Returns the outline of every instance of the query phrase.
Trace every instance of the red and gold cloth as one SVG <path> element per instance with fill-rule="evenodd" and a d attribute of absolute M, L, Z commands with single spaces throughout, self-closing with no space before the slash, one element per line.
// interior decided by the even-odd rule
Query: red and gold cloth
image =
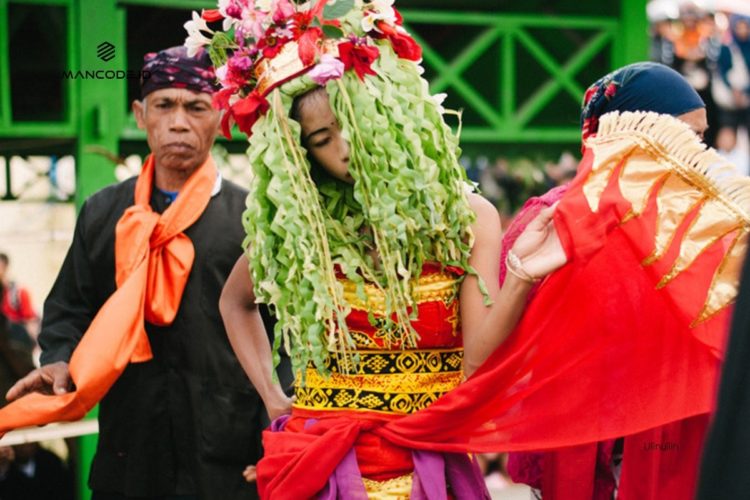
<path fill-rule="evenodd" d="M 618 438 L 711 411 L 727 320 L 737 284 L 737 266 L 744 252 L 750 220 L 747 208 L 750 186 L 738 179 L 710 180 L 709 166 L 722 167 L 719 156 L 703 147 L 685 125 L 666 115 L 627 113 L 603 118 L 597 138 L 591 140 L 575 180 L 557 208 L 555 224 L 570 262 L 544 281 L 514 332 L 469 380 L 427 408 L 402 418 L 387 421 L 323 420 L 297 435 L 265 434 L 267 455 L 258 467 L 260 491 L 265 498 L 309 498 L 321 489 L 339 461 L 364 432 L 406 448 L 450 452 L 480 452 L 552 449 Z"/>

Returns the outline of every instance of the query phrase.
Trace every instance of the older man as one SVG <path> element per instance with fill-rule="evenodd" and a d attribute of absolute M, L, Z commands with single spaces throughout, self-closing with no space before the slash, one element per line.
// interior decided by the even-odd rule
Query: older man
<path fill-rule="evenodd" d="M 101 190 L 86 201 L 80 213 L 71 247 L 46 303 L 40 340 L 43 366 L 18 383 L 7 395 L 28 412 L 45 413 L 37 408 L 50 403 L 39 393 L 54 394 L 60 406 L 31 423 L 9 413 L 6 420 L 24 424 L 74 418 L 101 398 L 99 413 L 100 437 L 89 480 L 95 499 L 156 498 L 242 499 L 256 497 L 255 487 L 243 481 L 244 466 L 255 463 L 261 454 L 259 434 L 265 412 L 232 351 L 218 311 L 218 300 L 223 284 L 239 255 L 244 234 L 241 221 L 246 191 L 221 178 L 209 153 L 221 121 L 219 112 L 211 106 L 214 77 L 207 57 L 189 58 L 182 46 L 147 55 L 145 69 L 152 76 L 142 84 L 142 100 L 132 103 L 138 126 L 146 131 L 151 152 L 139 176 Z"/>

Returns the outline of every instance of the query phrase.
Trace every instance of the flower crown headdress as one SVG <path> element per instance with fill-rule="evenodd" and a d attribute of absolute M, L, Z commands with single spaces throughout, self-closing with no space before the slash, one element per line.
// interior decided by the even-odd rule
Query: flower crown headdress
<path fill-rule="evenodd" d="M 204 10 L 200 16 L 194 11 L 192 20 L 184 24 L 188 34 L 185 44 L 191 56 L 206 47 L 214 63 L 221 88 L 214 96 L 214 106 L 225 111 L 222 121 L 222 133 L 229 138 L 232 124 L 236 123 L 242 132 L 250 137 L 253 124 L 269 110 L 269 104 L 266 98 L 271 91 L 290 80 L 304 74 L 321 86 L 330 80 L 339 78 L 347 71 L 354 71 L 362 81 L 367 74 L 376 74 L 370 65 L 381 55 L 374 40 L 387 40 L 398 57 L 414 61 L 421 60 L 422 49 L 408 34 L 402 25 L 402 19 L 390 0 L 315 0 L 298 5 L 291 0 L 219 0 L 219 9 Z M 361 10 L 361 21 L 355 25 L 341 21 L 355 10 Z M 211 30 L 207 23 L 222 21 L 223 32 Z"/>
<path fill-rule="evenodd" d="M 355 286 L 357 298 L 367 297 L 366 290 L 375 287 L 384 299 L 382 311 L 368 310 L 368 319 L 385 348 L 416 347 L 419 335 L 412 323 L 419 312 L 412 289 L 426 262 L 437 262 L 477 276 L 469 261 L 473 237 L 470 225 L 476 220 L 465 193 L 466 174 L 459 161 L 458 139 L 445 121 L 439 96 L 432 96 L 420 65 L 421 47 L 406 33 L 392 0 L 314 0 L 304 3 L 287 0 L 219 0 L 219 9 L 196 14 L 185 26 L 190 34 L 186 43 L 192 52 L 206 48 L 213 61 L 222 87 L 214 96 L 216 106 L 225 110 L 221 125 L 226 136 L 234 122 L 249 138 L 248 159 L 252 173 L 243 221 L 247 234 L 244 244 L 257 302 L 268 304 L 276 317 L 273 353 L 278 363 L 282 342 L 296 372 L 304 373 L 310 363 L 325 374 L 329 355 L 344 360 L 342 367 L 353 367 L 356 362 L 356 332 L 350 332 L 346 319 L 353 308 L 345 296 L 341 273 Z M 354 183 L 342 183 L 313 164 L 301 139 L 301 124 L 294 118 L 295 100 L 316 87 L 324 87 L 331 108 L 350 147 L 348 170 Z M 207 23 L 223 20 L 223 31 L 211 31 Z M 378 259 L 372 258 L 371 249 L 377 249 Z"/>

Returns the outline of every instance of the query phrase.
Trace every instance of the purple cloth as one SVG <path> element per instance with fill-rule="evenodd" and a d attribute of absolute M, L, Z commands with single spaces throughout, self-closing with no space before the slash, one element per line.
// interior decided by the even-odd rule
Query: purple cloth
<path fill-rule="evenodd" d="M 361 475 L 356 457 L 355 450 L 352 448 L 338 465 L 333 474 L 329 479 L 327 485 L 318 495 L 318 500 L 335 500 L 339 499 L 364 500 L 368 500 L 368 496 Z"/>
<path fill-rule="evenodd" d="M 458 453 L 442 453 L 414 450 L 412 454 L 414 463 L 414 480 L 411 494 L 411 498 L 415 500 L 447 500 L 447 486 L 450 485 L 452 495 L 458 500 L 491 499 L 478 464 L 468 454 Z"/>
<path fill-rule="evenodd" d="M 411 500 L 447 500 L 448 485 L 450 485 L 453 496 L 458 500 L 490 499 L 490 496 L 478 466 L 467 454 L 443 453 L 413 450 L 412 454 L 414 465 L 414 472 L 412 488 L 410 495 Z M 367 495 L 357 461 L 355 450 L 351 449 L 337 467 L 326 486 L 318 495 L 318 500 L 367 500 Z"/>
<path fill-rule="evenodd" d="M 156 53 L 149 53 L 144 56 L 144 65 L 142 70 L 141 91 L 141 99 L 154 91 L 166 88 L 183 88 L 197 92 L 202 92 L 212 94 L 218 90 L 218 85 L 211 61 L 206 51 L 201 51 L 194 57 L 188 57 L 186 46 L 175 46 Z"/>

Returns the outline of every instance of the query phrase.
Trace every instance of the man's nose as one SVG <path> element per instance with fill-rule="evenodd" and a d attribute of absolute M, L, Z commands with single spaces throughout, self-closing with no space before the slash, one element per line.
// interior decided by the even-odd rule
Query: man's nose
<path fill-rule="evenodd" d="M 188 124 L 187 113 L 181 106 L 177 106 L 174 110 L 170 118 L 170 130 L 175 131 L 184 131 L 188 129 Z"/>

